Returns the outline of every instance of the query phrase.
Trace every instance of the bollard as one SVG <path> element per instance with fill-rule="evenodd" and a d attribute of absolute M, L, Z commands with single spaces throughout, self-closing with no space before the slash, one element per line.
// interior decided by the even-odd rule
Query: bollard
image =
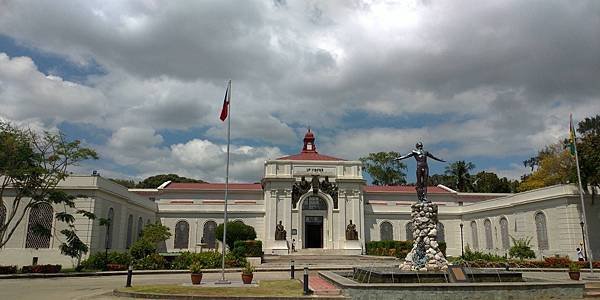
<path fill-rule="evenodd" d="M 304 295 L 309 295 L 309 292 L 310 294 L 308 279 L 309 281 L 308 272 L 308 267 L 304 267 Z"/>
<path fill-rule="evenodd" d="M 131 265 L 129 265 L 127 275 L 126 286 L 124 287 L 131 287 L 132 275 L 133 266 Z"/>
<path fill-rule="evenodd" d="M 295 269 L 294 260 L 291 260 L 291 264 L 290 275 L 291 279 L 294 279 L 295 277 Z"/>

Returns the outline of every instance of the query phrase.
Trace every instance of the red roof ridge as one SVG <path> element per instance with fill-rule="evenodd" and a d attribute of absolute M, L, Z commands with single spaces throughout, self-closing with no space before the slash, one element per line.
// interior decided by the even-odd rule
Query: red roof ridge
<path fill-rule="evenodd" d="M 225 190 L 225 183 L 171 183 L 164 187 L 164 189 L 186 189 L 209 190 Z M 229 183 L 228 189 L 232 190 L 262 190 L 262 185 L 259 183 Z"/>

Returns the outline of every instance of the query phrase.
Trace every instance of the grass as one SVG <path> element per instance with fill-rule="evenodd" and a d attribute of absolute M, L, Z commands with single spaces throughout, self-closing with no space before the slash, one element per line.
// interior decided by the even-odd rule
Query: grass
<path fill-rule="evenodd" d="M 130 288 L 120 289 L 120 291 L 146 293 L 169 294 L 192 295 L 215 296 L 302 296 L 303 292 L 302 283 L 298 280 L 260 280 L 257 287 L 229 287 L 225 288 L 215 287 L 192 287 L 177 285 L 157 285 L 135 286 Z"/>

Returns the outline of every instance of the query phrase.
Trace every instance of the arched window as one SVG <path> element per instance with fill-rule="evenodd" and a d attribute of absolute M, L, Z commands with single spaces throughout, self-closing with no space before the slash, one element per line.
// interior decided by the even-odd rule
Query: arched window
<path fill-rule="evenodd" d="M 112 247 L 112 242 L 114 229 L 115 225 L 113 221 L 114 221 L 114 212 L 113 208 L 109 208 L 108 215 L 107 213 L 107 217 L 106 234 L 105 245 L 106 249 L 111 249 Z"/>
<path fill-rule="evenodd" d="M 142 234 L 143 227 L 144 225 L 143 226 L 143 221 L 142 217 L 140 217 L 138 218 L 137 231 L 137 238 L 140 238 Z"/>
<path fill-rule="evenodd" d="M 412 222 L 408 222 L 405 226 L 406 236 L 406 240 L 414 240 L 414 238 L 413 234 L 414 228 Z"/>
<path fill-rule="evenodd" d="M 39 234 L 35 228 L 43 229 L 45 231 L 51 232 L 53 216 L 53 210 L 51 206 L 47 203 L 42 203 L 31 208 L 29 217 L 28 226 L 28 230 L 26 240 L 26 248 L 50 248 L 50 235 L 43 234 Z"/>
<path fill-rule="evenodd" d="M 504 217 L 503 216 L 500 220 L 500 224 L 502 244 L 502 249 L 507 250 L 510 248 L 510 243 L 508 229 L 508 220 Z"/>
<path fill-rule="evenodd" d="M 130 214 L 128 218 L 127 229 L 126 244 L 126 248 L 130 248 L 131 244 L 132 244 L 133 228 L 133 216 Z"/>
<path fill-rule="evenodd" d="M 216 235 L 215 233 L 217 225 L 216 222 L 212 221 L 208 221 L 204 224 L 202 242 L 206 243 L 208 248 L 212 249 L 216 248 Z"/>
<path fill-rule="evenodd" d="M 485 235 L 486 241 L 486 249 L 493 249 L 493 239 L 492 234 L 491 221 L 488 219 L 487 218 L 484 222 Z"/>
<path fill-rule="evenodd" d="M 445 242 L 445 229 L 444 225 L 440 222 L 438 222 L 437 225 L 437 241 L 441 242 Z"/>
<path fill-rule="evenodd" d="M 393 226 L 390 222 L 384 221 L 386 222 L 382 222 L 380 226 L 380 240 L 382 241 L 389 240 L 393 240 Z"/>
<path fill-rule="evenodd" d="M 188 248 L 189 240 L 189 225 L 187 221 L 183 220 L 180 221 L 176 223 L 175 234 L 174 248 L 179 249 L 186 249 Z"/>
<path fill-rule="evenodd" d="M 327 210 L 327 205 L 326 203 L 322 198 L 314 196 L 311 196 L 304 200 L 302 205 L 302 209 L 305 210 Z"/>
<path fill-rule="evenodd" d="M 472 240 L 472 245 L 473 249 L 479 249 L 479 243 L 478 238 L 477 225 L 476 221 L 472 221 L 470 225 L 471 226 Z"/>
<path fill-rule="evenodd" d="M 6 217 L 7 211 L 5 206 L 3 205 L 5 204 L 0 203 L 0 226 L 4 224 Z"/>
<path fill-rule="evenodd" d="M 548 236 L 547 231 L 546 220 L 545 216 L 542 212 L 538 212 L 535 216 L 536 231 L 537 231 L 538 246 L 539 250 L 548 250 L 549 248 Z"/>

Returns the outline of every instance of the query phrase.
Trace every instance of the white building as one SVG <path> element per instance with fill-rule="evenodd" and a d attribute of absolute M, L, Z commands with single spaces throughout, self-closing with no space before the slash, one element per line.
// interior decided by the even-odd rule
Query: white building
<path fill-rule="evenodd" d="M 228 212 L 229 220 L 243 222 L 254 227 L 266 254 L 286 254 L 293 238 L 298 250 L 317 248 L 310 252 L 359 254 L 364 253 L 365 242 L 385 239 L 404 240 L 411 239 L 410 220 L 410 205 L 416 201 L 416 192 L 412 186 L 368 186 L 362 176 L 362 165 L 360 161 L 349 161 L 320 154 L 316 150 L 314 135 L 310 131 L 305 135 L 303 149 L 299 154 L 266 161 L 261 183 L 249 184 L 229 184 Z M 573 185 L 558 185 L 516 194 L 459 193 L 444 187 L 428 187 L 428 198 L 439 205 L 439 239 L 447 242 L 447 255 L 455 256 L 461 255 L 461 244 L 480 251 L 505 254 L 512 243 L 510 237 L 530 239 L 537 256 L 567 255 L 576 260 L 576 250 L 582 242 L 581 209 L 577 188 Z M 78 219 L 77 228 L 94 253 L 106 248 L 124 250 L 135 240 L 142 225 L 157 220 L 172 229 L 173 234 L 161 250 L 166 252 L 189 251 L 200 251 L 201 244 L 209 248 L 219 247 L 215 234 L 216 225 L 223 222 L 224 198 L 225 185 L 212 183 L 165 183 L 156 189 L 127 189 L 102 178 L 72 176 L 60 186 L 68 192 L 88 197 L 76 199 L 77 206 L 93 211 L 99 217 L 114 218 L 113 232 L 106 238 L 106 228 L 86 219 Z M 51 239 L 35 248 L 28 244 L 27 222 L 23 222 L 19 231 L 7 245 L 0 250 L 0 264 L 30 264 L 36 256 L 39 263 L 70 263 L 70 259 L 61 255 L 57 248 L 60 243 Z M 600 206 L 588 197 L 586 201 L 587 222 L 590 229 L 592 248 L 595 259 L 600 259 Z M 345 230 L 352 219 L 358 232 L 358 241 L 346 241 Z M 275 241 L 275 227 L 281 221 L 287 233 L 286 241 Z M 307 182 L 301 185 L 303 176 Z"/>

